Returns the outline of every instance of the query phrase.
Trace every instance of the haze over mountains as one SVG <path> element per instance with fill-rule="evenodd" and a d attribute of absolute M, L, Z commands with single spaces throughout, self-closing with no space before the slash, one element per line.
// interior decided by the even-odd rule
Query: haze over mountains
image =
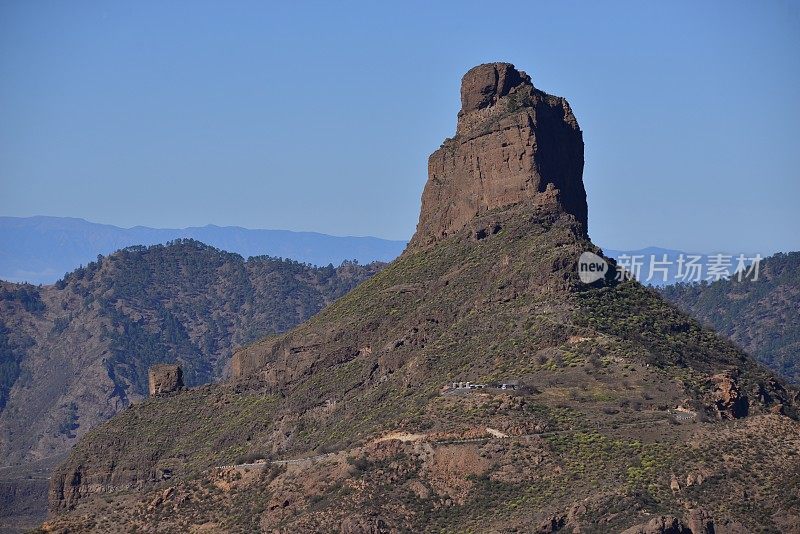
<path fill-rule="evenodd" d="M 356 260 L 362 264 L 374 261 L 389 262 L 401 254 L 407 241 L 389 240 L 369 236 L 357 237 L 342 237 L 310 232 L 222 227 L 211 225 L 178 229 L 159 229 L 140 226 L 127 228 L 95 223 L 76 218 L 38 216 L 25 218 L 15 217 L 0 217 L 0 280 L 38 284 L 52 284 L 69 272 L 96 259 L 98 255 L 107 255 L 128 246 L 160 244 L 183 238 L 194 239 L 224 251 L 240 254 L 244 258 L 263 255 L 285 258 L 318 266 L 337 265 L 346 260 Z M 686 251 L 654 247 L 633 250 L 603 249 L 606 255 L 615 259 L 628 255 L 637 266 L 637 278 L 644 283 L 659 286 L 688 281 L 680 276 L 677 266 L 678 258 L 695 255 Z M 662 261 L 665 257 L 668 263 L 667 271 L 662 274 L 660 265 L 651 277 L 651 263 Z M 701 261 L 706 264 L 711 254 L 700 252 Z"/>
<path fill-rule="evenodd" d="M 351 534 L 436 531 L 483 532 L 590 532 L 730 534 L 752 531 L 789 531 L 800 523 L 798 392 L 735 346 L 696 322 L 634 280 L 618 281 L 610 274 L 588 285 L 580 280 L 575 263 L 583 252 L 601 253 L 589 239 L 586 195 L 583 184 L 583 135 L 569 103 L 534 86 L 531 77 L 505 62 L 476 66 L 463 77 L 456 134 L 431 155 L 417 231 L 401 257 L 300 326 L 241 348 L 233 356 L 230 381 L 146 399 L 86 434 L 51 479 L 49 532 L 138 530 L 252 532 L 340 532 Z"/>
<path fill-rule="evenodd" d="M 284 230 L 254 230 L 237 227 L 222 227 L 211 225 L 178 229 L 159 229 L 140 226 L 127 228 L 95 223 L 76 218 L 38 216 L 25 218 L 11 217 L 0 217 L 0 279 L 15 282 L 28 282 L 34 284 L 51 284 L 73 270 L 96 259 L 99 254 L 106 255 L 128 246 L 161 244 L 177 239 L 193 239 L 222 250 L 239 254 L 245 258 L 264 255 L 289 259 L 318 266 L 338 265 L 347 260 L 356 260 L 363 264 L 375 261 L 389 262 L 401 253 L 406 243 L 372 237 L 340 237 L 311 232 L 296 232 Z"/>

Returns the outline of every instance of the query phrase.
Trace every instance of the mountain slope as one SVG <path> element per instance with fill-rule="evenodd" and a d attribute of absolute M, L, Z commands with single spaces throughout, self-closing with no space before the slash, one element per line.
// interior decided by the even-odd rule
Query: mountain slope
<path fill-rule="evenodd" d="M 740 369 L 734 387 L 751 398 L 751 416 L 790 402 L 785 391 L 741 352 L 662 302 L 653 292 L 631 282 L 619 286 L 564 293 L 575 282 L 571 261 L 584 243 L 574 241 L 570 221 L 561 220 L 544 232 L 547 221 L 517 226 L 511 221 L 502 219 L 506 231 L 476 244 L 468 230 L 431 250 L 408 254 L 291 333 L 237 352 L 240 381 L 144 402 L 90 433 L 60 470 L 52 497 L 56 508 L 77 506 L 63 521 L 87 521 L 86 513 L 113 522 L 162 522 L 174 526 L 205 523 L 230 531 L 255 527 L 326 531 L 357 511 L 368 509 L 389 526 L 417 531 L 434 526 L 483 530 L 543 517 L 545 498 L 555 515 L 564 514 L 583 491 L 604 499 L 595 519 L 605 517 L 613 501 L 631 502 L 635 516 L 622 515 L 614 524 L 639 518 L 643 512 L 681 510 L 669 487 L 672 469 L 684 477 L 700 471 L 720 485 L 733 465 L 714 465 L 708 460 L 742 447 L 751 448 L 755 434 L 722 424 L 672 426 L 668 408 L 683 406 L 709 420 L 733 415 L 718 409 L 714 374 L 723 369 Z M 263 478 L 232 480 L 246 471 L 213 469 L 259 457 L 304 457 L 339 450 L 322 466 L 281 474 L 264 470 Z M 527 385 L 528 395 L 439 396 L 443 384 L 464 381 L 518 380 Z M 792 501 L 780 491 L 781 472 L 775 469 L 758 489 L 769 510 L 791 509 Z M 512 443 L 486 441 L 451 445 L 453 441 L 483 437 L 487 427 L 512 436 L 551 432 Z M 175 501 L 148 512 L 148 505 L 171 486 L 197 503 Z M 728 506 L 710 487 L 695 499 L 698 506 L 720 512 Z M 778 416 L 762 416 L 778 436 L 792 436 L 792 425 Z M 425 436 L 423 443 L 375 442 L 391 432 Z M 204 485 L 221 486 L 231 478 L 236 489 L 207 493 Z M 99 498 L 112 488 L 119 501 L 109 507 Z M 788 465 L 792 458 L 776 453 L 772 460 Z M 717 434 L 730 431 L 736 439 L 718 441 Z M 762 388 L 771 388 L 768 403 L 760 401 Z M 564 239 L 561 251 L 551 249 L 550 241 Z M 705 444 L 699 452 L 687 444 L 696 439 Z M 312 487 L 291 490 L 302 479 Z M 511 504 L 527 496 L 519 510 Z M 418 502 L 417 490 L 428 497 Z"/>
<path fill-rule="evenodd" d="M 50 284 L 79 266 L 94 261 L 98 254 L 106 254 L 130 246 L 159 244 L 178 239 L 193 239 L 245 257 L 266 255 L 292 259 L 321 266 L 355 260 L 365 264 L 374 261 L 390 261 L 399 255 L 405 247 L 405 241 L 395 241 L 369 237 L 339 237 L 310 232 L 296 232 L 281 230 L 256 230 L 237 227 L 222 227 L 211 225 L 178 229 L 160 229 L 144 227 L 123 228 L 90 222 L 74 218 L 37 216 L 28 218 L 0 217 L 0 279 L 16 282 L 28 282 L 34 284 Z"/>
<path fill-rule="evenodd" d="M 758 280 L 732 278 L 711 283 L 695 284 L 680 284 L 662 289 L 661 294 L 687 313 L 713 328 L 739 345 L 767 366 L 795 383 L 800 383 L 800 251 L 786 254 L 776 254 L 762 261 Z"/>
<path fill-rule="evenodd" d="M 342 532 L 463 531 L 621 531 L 664 515 L 664 522 L 708 526 L 719 532 L 762 526 L 773 530 L 800 518 L 800 496 L 783 490 L 800 482 L 795 393 L 733 345 L 696 323 L 635 281 L 617 283 L 610 274 L 590 286 L 580 283 L 575 263 L 583 251 L 601 252 L 588 241 L 580 131 L 566 101 L 534 89 L 529 77 L 508 64 L 488 64 L 473 68 L 462 80 L 462 109 L 456 136 L 432 156 L 417 234 L 401 257 L 309 321 L 287 333 L 247 346 L 234 355 L 231 381 L 140 403 L 88 434 L 54 475 L 50 494 L 53 517 L 44 527 L 112 531 L 117 526 L 174 530 Z M 467 382 L 486 385 L 481 389 L 453 388 Z"/>
<path fill-rule="evenodd" d="M 262 257 L 248 259 L 187 239 L 163 246 L 127 248 L 71 273 L 54 286 L 44 287 L 0 283 L 0 450 L 5 465 L 19 465 L 14 471 L 23 471 L 26 465 L 36 472 L 63 455 L 89 429 L 147 395 L 147 367 L 158 362 L 179 362 L 183 367 L 186 384 L 194 386 L 214 381 L 225 374 L 233 350 L 256 339 L 286 330 L 308 318 L 381 268 L 379 264 L 361 266 L 348 262 L 339 267 L 316 268 L 293 261 Z"/>
<path fill-rule="evenodd" d="M 378 266 L 343 265 L 339 268 L 314 268 L 299 263 L 263 257 L 244 261 L 240 256 L 223 252 L 195 241 L 182 241 L 166 246 L 129 248 L 75 271 L 51 288 L 2 285 L 3 341 L 11 357 L 4 357 L 4 407 L 0 420 L 5 430 L 2 448 L 6 460 L 35 459 L 63 451 L 85 430 L 146 394 L 148 366 L 158 362 L 180 362 L 188 386 L 204 384 L 222 376 L 232 350 L 268 334 L 281 332 L 306 319 L 377 270 Z M 13 381 L 15 361 L 19 368 Z"/>

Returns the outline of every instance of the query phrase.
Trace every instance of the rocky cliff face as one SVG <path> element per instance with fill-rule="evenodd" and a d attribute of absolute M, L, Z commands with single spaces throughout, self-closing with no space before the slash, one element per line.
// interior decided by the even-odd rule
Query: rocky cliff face
<path fill-rule="evenodd" d="M 529 76 L 507 63 L 492 63 L 474 67 L 463 78 L 461 88 L 462 109 L 459 113 L 456 135 L 430 156 L 428 166 L 429 178 L 423 193 L 420 217 L 412 245 L 425 245 L 458 231 L 477 215 L 498 208 L 522 202 L 556 204 L 579 220 L 585 232 L 587 225 L 587 201 L 582 179 L 584 161 L 582 133 L 567 101 L 563 98 L 550 95 L 534 87 Z"/>
<path fill-rule="evenodd" d="M 456 137 L 447 140 L 429 158 L 428 180 L 424 189 L 418 226 L 408 248 L 411 252 L 467 228 L 477 241 L 502 231 L 510 212 L 502 213 L 503 209 L 529 211 L 554 219 L 563 217 L 577 238 L 587 238 L 587 201 L 582 178 L 584 161 L 582 133 L 567 101 L 563 98 L 550 95 L 534 87 L 529 76 L 508 63 L 492 63 L 476 66 L 464 75 L 461 86 L 462 107 L 458 115 Z M 311 337 L 289 347 L 284 339 L 275 339 L 248 347 L 235 354 L 232 361 L 232 374 L 237 377 L 259 374 L 276 387 L 301 378 L 314 364 L 322 340 L 316 332 Z M 367 349 L 353 348 L 356 353 Z"/>

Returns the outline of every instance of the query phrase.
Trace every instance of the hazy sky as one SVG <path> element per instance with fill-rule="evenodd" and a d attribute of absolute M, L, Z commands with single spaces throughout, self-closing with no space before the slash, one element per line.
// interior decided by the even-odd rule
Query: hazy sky
<path fill-rule="evenodd" d="M 112 2 L 2 0 L 0 4 L 0 214 L 74 216 L 123 226 L 142 225 L 169 227 L 215 224 L 408 239 L 415 227 L 429 154 L 454 133 L 461 74 L 476 64 L 498 60 L 511 61 L 531 75 L 536 86 L 569 99 L 584 132 L 591 235 L 596 243 L 616 249 L 654 245 L 700 251 L 753 251 L 800 250 L 800 10 L 797 2 L 473 2 L 321 3 L 220 1 Z"/>

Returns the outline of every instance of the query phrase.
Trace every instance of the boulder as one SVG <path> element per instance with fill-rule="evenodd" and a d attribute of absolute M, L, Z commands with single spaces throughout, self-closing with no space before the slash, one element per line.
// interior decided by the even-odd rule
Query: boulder
<path fill-rule="evenodd" d="M 711 377 L 711 381 L 714 387 L 712 394 L 713 405 L 720 419 L 734 419 L 746 417 L 749 411 L 749 402 L 747 396 L 739 387 L 738 382 L 739 372 L 736 368 L 715 375 Z"/>
<path fill-rule="evenodd" d="M 625 530 L 621 534 L 693 534 L 683 521 L 673 516 L 657 516 L 644 523 Z"/>
<path fill-rule="evenodd" d="M 541 521 L 537 526 L 535 530 L 536 534 L 547 534 L 559 532 L 566 526 L 566 516 L 562 515 L 554 515 Z"/>
<path fill-rule="evenodd" d="M 179 365 L 171 364 L 158 364 L 150 367 L 148 374 L 149 384 L 149 396 L 157 396 L 167 394 L 184 389 L 182 370 Z"/>
<path fill-rule="evenodd" d="M 384 520 L 378 517 L 374 517 L 358 515 L 352 515 L 344 519 L 340 525 L 340 532 L 343 534 L 387 534 L 393 530 Z"/>
<path fill-rule="evenodd" d="M 744 534 L 749 531 L 740 523 L 728 520 L 715 521 L 709 513 L 700 509 L 692 509 L 687 512 L 685 519 L 680 519 L 674 516 L 662 516 L 654 517 L 646 522 L 624 530 L 622 534 Z"/>
<path fill-rule="evenodd" d="M 462 114 L 483 109 L 496 104 L 500 98 L 509 94 L 512 90 L 524 83 L 530 84 L 530 77 L 523 72 L 517 71 L 514 66 L 508 63 L 492 63 L 477 66 L 469 70 L 462 78 L 461 91 Z"/>

